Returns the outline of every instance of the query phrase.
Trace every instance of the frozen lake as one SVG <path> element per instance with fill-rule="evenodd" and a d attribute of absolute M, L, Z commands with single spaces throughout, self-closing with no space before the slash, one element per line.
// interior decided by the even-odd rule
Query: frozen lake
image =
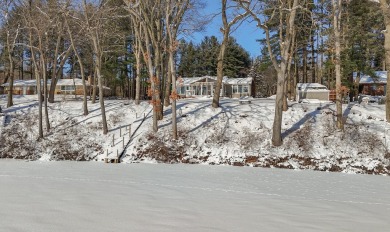
<path fill-rule="evenodd" d="M 105 164 L 97 162 L 30 162 L 6 160 L 0 160 L 0 231 L 164 231 L 327 231 L 385 231 L 390 229 L 390 177 L 378 176 L 255 168 L 242 168 L 222 166 L 194 165 L 130 164 Z"/>

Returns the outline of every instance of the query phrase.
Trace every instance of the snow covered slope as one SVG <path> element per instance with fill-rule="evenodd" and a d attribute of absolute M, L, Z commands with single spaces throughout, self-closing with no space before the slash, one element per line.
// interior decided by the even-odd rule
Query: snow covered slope
<path fill-rule="evenodd" d="M 179 99 L 178 104 L 178 122 L 179 140 L 173 141 L 171 130 L 171 107 L 164 107 L 164 119 L 159 122 L 159 133 L 152 133 L 152 119 L 151 106 L 144 100 L 139 106 L 128 100 L 110 99 L 105 100 L 109 133 L 102 136 L 102 124 L 99 104 L 89 104 L 90 115 L 83 116 L 81 99 L 73 96 L 57 96 L 56 102 L 49 105 L 49 115 L 52 127 L 49 133 L 45 133 L 45 139 L 37 142 L 37 105 L 36 96 L 15 96 L 15 106 L 4 110 L 7 118 L 5 127 L 0 128 L 3 135 L 0 141 L 0 157 L 35 160 L 88 160 L 103 161 L 107 156 L 114 157 L 120 154 L 130 138 L 128 128 L 131 123 L 132 138 L 121 162 L 130 163 L 149 162 L 205 164 L 262 167 L 275 167 L 293 169 L 306 169 L 337 172 L 390 175 L 390 124 L 384 121 L 384 106 L 376 103 L 344 105 L 345 132 L 336 130 L 335 104 L 328 102 L 312 101 L 304 103 L 289 102 L 290 106 L 287 112 L 283 113 L 282 131 L 283 135 L 283 146 L 274 148 L 271 143 L 273 117 L 275 105 L 273 99 L 251 99 L 251 104 L 240 104 L 238 99 L 221 99 L 221 107 L 217 109 L 211 108 L 211 98 L 189 99 Z M 6 98 L 0 98 L 0 105 L 6 104 Z"/>
<path fill-rule="evenodd" d="M 390 182 L 389 177 L 289 170 L 196 165 L 134 164 L 108 165 L 98 162 L 32 162 L 0 160 L 0 231 L 36 231 L 43 232 L 94 231 L 187 231 L 191 232 L 208 231 L 386 231 L 390 228 Z"/>

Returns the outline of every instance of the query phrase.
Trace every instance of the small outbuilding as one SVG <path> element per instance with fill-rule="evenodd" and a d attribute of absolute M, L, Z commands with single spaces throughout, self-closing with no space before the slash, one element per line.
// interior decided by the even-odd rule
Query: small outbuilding
<path fill-rule="evenodd" d="M 300 101 L 304 99 L 317 99 L 323 101 L 329 101 L 329 95 L 330 91 L 327 88 L 327 87 L 321 84 L 315 83 L 298 83 L 296 89 L 297 96 L 297 100 Z"/>

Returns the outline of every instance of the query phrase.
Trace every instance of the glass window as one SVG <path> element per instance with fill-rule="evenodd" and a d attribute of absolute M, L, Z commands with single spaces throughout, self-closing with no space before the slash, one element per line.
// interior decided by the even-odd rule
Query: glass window
<path fill-rule="evenodd" d="M 242 90 L 242 85 L 239 85 L 238 88 L 238 92 L 240 93 L 244 92 Z"/>
<path fill-rule="evenodd" d="M 238 93 L 238 86 L 237 85 L 233 85 L 233 93 Z"/>
<path fill-rule="evenodd" d="M 61 90 L 64 91 L 74 91 L 75 90 L 75 86 L 61 86 Z"/>
<path fill-rule="evenodd" d="M 248 89 L 249 89 L 247 85 L 244 85 L 242 89 L 243 89 L 242 93 L 248 93 L 249 92 Z"/>

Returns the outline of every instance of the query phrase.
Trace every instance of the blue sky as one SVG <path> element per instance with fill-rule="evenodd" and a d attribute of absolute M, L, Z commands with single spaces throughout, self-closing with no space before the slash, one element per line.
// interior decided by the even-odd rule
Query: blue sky
<path fill-rule="evenodd" d="M 251 57 L 257 57 L 260 53 L 260 45 L 256 40 L 265 37 L 262 31 L 256 27 L 256 22 L 251 22 L 248 20 L 242 24 L 237 30 L 232 33 L 232 35 L 242 47 L 243 47 L 250 53 Z M 222 34 L 221 36 L 220 28 L 222 24 L 222 20 L 220 14 L 214 18 L 214 19 L 210 24 L 206 26 L 206 30 L 202 32 L 198 32 L 193 34 L 193 38 L 188 38 L 186 39 L 191 40 L 195 43 L 199 43 L 205 36 L 210 36 L 215 35 L 220 41 L 222 38 Z M 209 14 L 218 13 L 221 8 L 221 0 L 207 0 L 207 5 L 204 10 L 204 14 Z"/>

